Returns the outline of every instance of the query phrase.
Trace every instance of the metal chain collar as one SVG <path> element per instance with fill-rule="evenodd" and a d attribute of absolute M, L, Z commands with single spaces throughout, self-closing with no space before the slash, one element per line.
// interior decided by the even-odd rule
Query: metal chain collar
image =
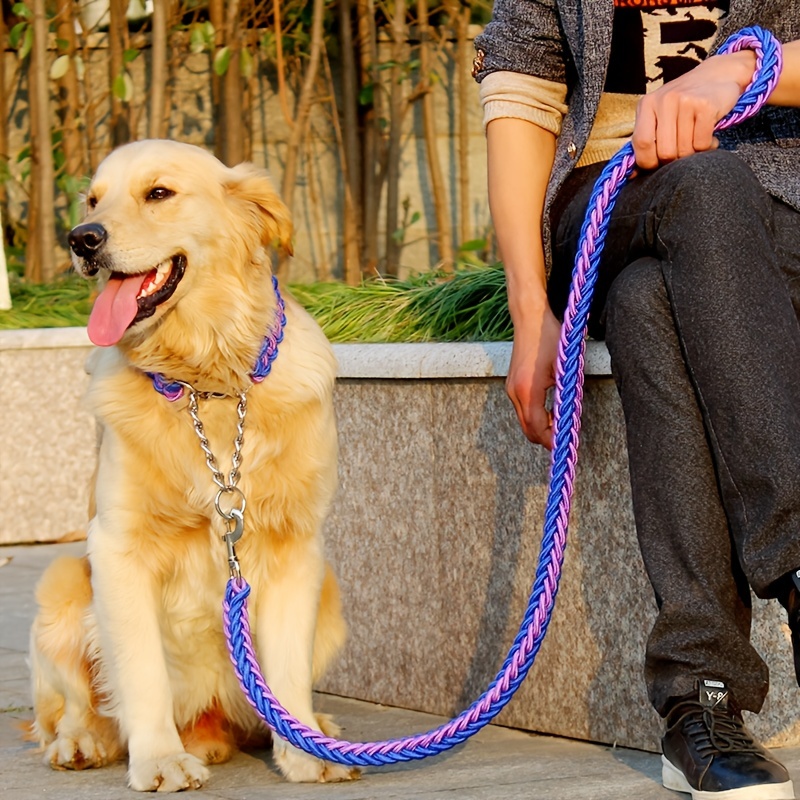
<path fill-rule="evenodd" d="M 236 434 L 230 472 L 227 477 L 220 470 L 216 457 L 212 451 L 199 415 L 198 397 L 216 397 L 216 395 L 197 392 L 190 384 L 182 383 L 188 393 L 188 410 L 192 420 L 194 429 L 206 458 L 206 464 L 211 472 L 214 482 L 219 488 L 215 496 L 214 505 L 216 511 L 225 521 L 227 532 L 223 537 L 227 545 L 229 569 L 232 578 L 241 578 L 241 571 L 234 547 L 243 534 L 243 524 L 246 501 L 244 494 L 236 485 L 240 477 L 240 468 L 242 459 L 241 452 L 244 440 L 244 426 L 247 409 L 246 390 L 238 394 Z M 231 494 L 235 505 L 229 510 L 223 509 L 220 502 L 223 494 Z"/>

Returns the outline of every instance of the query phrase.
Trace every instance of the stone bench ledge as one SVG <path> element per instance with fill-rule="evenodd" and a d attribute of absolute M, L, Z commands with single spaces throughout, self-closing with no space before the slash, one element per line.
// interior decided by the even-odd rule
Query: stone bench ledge
<path fill-rule="evenodd" d="M 334 348 L 339 364 L 339 377 L 345 379 L 450 379 L 506 377 L 511 353 L 511 342 L 465 342 L 458 343 L 346 344 L 335 344 Z M 90 347 L 91 343 L 83 327 L 38 329 L 0 331 L 0 351 Z M 604 342 L 588 341 L 586 350 L 584 374 L 598 377 L 610 375 L 610 359 Z"/>

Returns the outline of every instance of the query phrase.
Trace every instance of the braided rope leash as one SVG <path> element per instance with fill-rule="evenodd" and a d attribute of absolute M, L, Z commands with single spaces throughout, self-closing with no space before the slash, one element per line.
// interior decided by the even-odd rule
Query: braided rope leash
<path fill-rule="evenodd" d="M 328 737 L 293 718 L 272 693 L 261 674 L 253 647 L 247 611 L 248 584 L 236 576 L 229 581 L 224 602 L 224 625 L 232 659 L 240 682 L 250 702 L 261 718 L 286 741 L 316 757 L 347 765 L 378 766 L 419 759 L 448 750 L 481 730 L 504 708 L 530 670 L 547 629 L 558 588 L 563 559 L 578 450 L 583 384 L 583 368 L 586 326 L 600 258 L 612 210 L 619 191 L 634 169 L 633 147 L 628 143 L 610 160 L 598 180 L 588 206 L 573 273 L 573 283 L 565 315 L 558 355 L 554 406 L 554 442 L 549 489 L 539 561 L 527 611 L 504 664 L 484 694 L 456 718 L 425 733 L 377 742 L 349 742 Z M 725 42 L 719 53 L 752 48 L 758 56 L 755 77 L 729 115 L 717 124 L 717 131 L 733 125 L 758 112 L 777 84 L 782 63 L 780 45 L 771 34 L 757 27 L 745 28 Z"/>

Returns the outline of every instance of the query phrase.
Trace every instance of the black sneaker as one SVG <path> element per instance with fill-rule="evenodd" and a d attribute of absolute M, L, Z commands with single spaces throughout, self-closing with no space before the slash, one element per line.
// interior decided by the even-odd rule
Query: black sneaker
<path fill-rule="evenodd" d="M 792 800 L 795 796 L 787 770 L 762 746 L 756 741 L 744 725 L 740 711 L 724 683 L 712 680 L 700 680 L 698 693 L 677 700 L 668 713 L 666 720 L 667 727 L 662 742 L 662 781 L 665 788 L 691 794 L 692 800 Z"/>
<path fill-rule="evenodd" d="M 799 686 L 800 684 L 800 569 L 785 575 L 779 583 L 778 594 L 779 601 L 787 611 L 788 623 L 791 633 L 794 660 L 795 674 Z"/>

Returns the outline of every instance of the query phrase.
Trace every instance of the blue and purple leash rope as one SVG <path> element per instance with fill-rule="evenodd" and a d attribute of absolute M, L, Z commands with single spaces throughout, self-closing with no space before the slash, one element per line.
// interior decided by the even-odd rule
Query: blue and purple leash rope
<path fill-rule="evenodd" d="M 246 599 L 251 589 L 243 578 L 230 578 L 224 602 L 224 629 L 237 675 L 251 705 L 272 730 L 293 745 L 318 758 L 353 766 L 379 766 L 424 758 L 449 750 L 481 730 L 504 708 L 531 669 L 548 627 L 558 588 L 565 547 L 577 459 L 582 405 L 584 353 L 587 323 L 598 267 L 610 218 L 618 193 L 633 171 L 635 162 L 632 146 L 628 143 L 609 161 L 597 181 L 588 205 L 578 247 L 569 299 L 564 317 L 556 367 L 556 386 L 553 411 L 554 446 L 551 460 L 550 483 L 538 564 L 526 614 L 504 664 L 485 692 L 456 718 L 432 730 L 407 737 L 376 742 L 349 742 L 329 737 L 293 718 L 274 696 L 261 675 L 250 633 Z M 757 114 L 777 85 L 782 65 L 781 45 L 769 32 L 757 27 L 748 27 L 731 36 L 718 51 L 722 53 L 753 49 L 758 60 L 753 80 L 730 113 L 717 124 L 716 130 L 727 128 Z"/>

